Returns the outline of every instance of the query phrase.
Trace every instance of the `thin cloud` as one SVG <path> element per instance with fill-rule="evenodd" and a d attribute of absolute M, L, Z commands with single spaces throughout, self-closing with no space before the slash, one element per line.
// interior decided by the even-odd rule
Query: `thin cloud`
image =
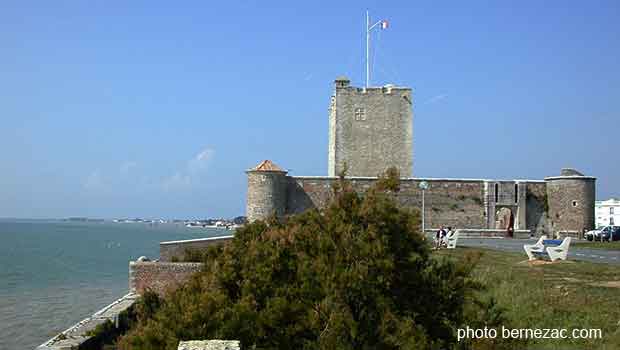
<path fill-rule="evenodd" d="M 215 154 L 214 149 L 206 148 L 189 161 L 187 167 L 189 172 L 196 172 L 206 170 Z"/>
<path fill-rule="evenodd" d="M 437 103 L 445 99 L 449 95 L 445 94 L 441 94 L 434 96 L 422 104 L 425 105 Z"/>
<path fill-rule="evenodd" d="M 205 173 L 209 167 L 215 155 L 215 150 L 209 148 L 205 148 L 188 161 L 184 169 L 176 172 L 175 174 L 164 179 L 162 183 L 162 188 L 167 192 L 177 190 L 184 190 L 189 189 L 200 184 Z"/>

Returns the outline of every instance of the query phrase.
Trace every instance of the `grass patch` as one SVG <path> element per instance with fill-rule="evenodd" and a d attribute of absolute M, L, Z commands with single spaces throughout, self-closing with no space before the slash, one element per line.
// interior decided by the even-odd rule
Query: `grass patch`
<path fill-rule="evenodd" d="M 530 265 L 524 258 L 523 254 L 508 253 L 490 250 L 469 248 L 460 248 L 452 251 L 440 251 L 436 254 L 451 259 L 462 260 L 469 253 L 482 254 L 474 277 L 488 288 L 485 293 L 496 299 L 500 306 L 506 308 L 506 314 L 513 328 L 567 329 L 569 334 L 575 329 L 602 329 L 602 339 L 546 339 L 532 340 L 527 343 L 526 349 L 620 349 L 620 283 L 620 270 L 618 266 L 577 261 L 571 261 L 540 265 Z"/>
<path fill-rule="evenodd" d="M 573 245 L 580 248 L 598 249 L 613 250 L 620 250 L 620 241 L 608 242 L 596 242 L 586 241 L 584 242 L 580 242 L 570 243 Z"/>

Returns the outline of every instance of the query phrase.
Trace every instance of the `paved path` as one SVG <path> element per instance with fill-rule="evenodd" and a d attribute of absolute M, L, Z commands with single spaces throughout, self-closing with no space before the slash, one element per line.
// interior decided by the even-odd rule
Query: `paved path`
<path fill-rule="evenodd" d="M 506 251 L 521 253 L 526 257 L 523 247 L 524 244 L 533 244 L 537 241 L 533 239 L 497 239 L 487 238 L 483 239 L 475 238 L 460 238 L 458 241 L 458 245 L 473 247 L 480 247 Z M 590 249 L 571 245 L 569 248 L 568 258 L 576 260 L 581 260 L 600 263 L 616 264 L 620 266 L 620 251 L 616 250 Z"/>

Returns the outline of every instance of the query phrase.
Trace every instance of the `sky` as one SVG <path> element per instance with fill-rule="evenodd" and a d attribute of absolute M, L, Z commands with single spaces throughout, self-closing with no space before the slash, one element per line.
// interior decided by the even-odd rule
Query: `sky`
<path fill-rule="evenodd" d="M 268 158 L 295 175 L 327 175 L 328 107 L 335 77 L 346 74 L 357 87 L 364 83 L 365 10 L 369 10 L 373 20 L 388 19 L 389 29 L 373 32 L 372 85 L 394 84 L 412 87 L 414 96 L 414 177 L 537 179 L 559 174 L 561 167 L 572 167 L 597 178 L 597 200 L 620 195 L 620 166 L 618 160 L 620 81 L 620 1 L 242 1 L 191 1 L 169 2 L 139 1 L 1 1 L 0 6 L 0 217 L 57 218 L 72 216 L 178 218 L 231 217 L 244 214 L 247 186 L 245 170 Z"/>

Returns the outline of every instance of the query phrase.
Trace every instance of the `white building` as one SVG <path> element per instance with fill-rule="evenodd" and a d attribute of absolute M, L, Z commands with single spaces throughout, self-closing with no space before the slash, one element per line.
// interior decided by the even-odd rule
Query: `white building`
<path fill-rule="evenodd" d="M 612 198 L 604 201 L 595 201 L 595 207 L 596 227 L 611 225 L 615 225 L 620 226 L 620 200 Z"/>

